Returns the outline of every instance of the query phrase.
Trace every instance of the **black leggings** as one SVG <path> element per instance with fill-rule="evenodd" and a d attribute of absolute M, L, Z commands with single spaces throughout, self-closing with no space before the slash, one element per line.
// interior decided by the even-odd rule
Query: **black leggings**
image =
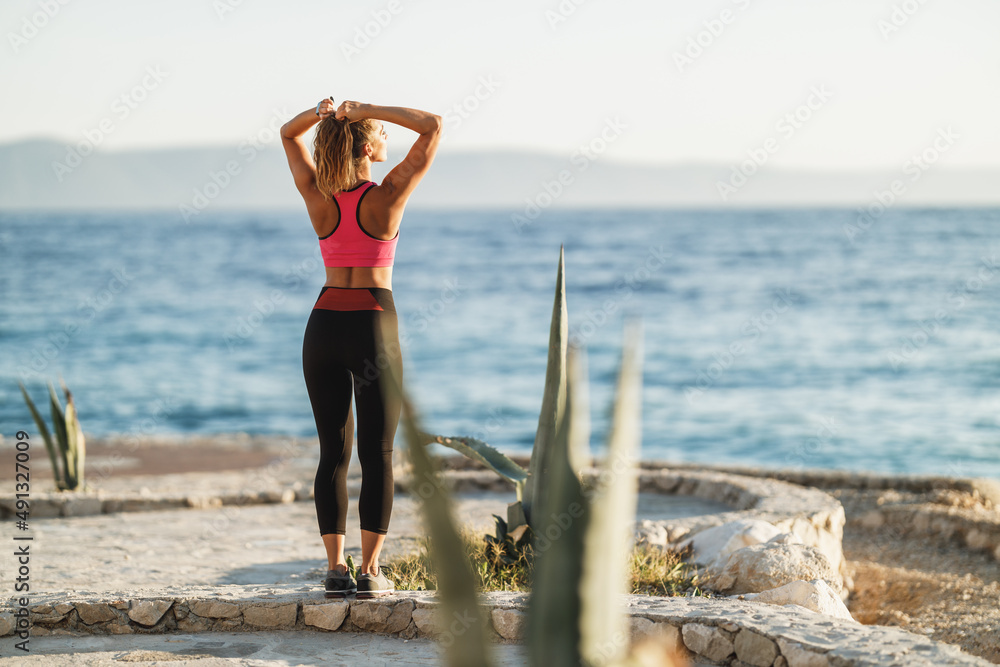
<path fill-rule="evenodd" d="M 392 465 L 393 441 L 400 413 L 399 399 L 385 393 L 383 372 L 391 366 L 401 382 L 401 362 L 397 319 L 391 291 L 383 288 L 341 288 L 324 286 L 307 322 L 303 344 L 303 371 L 320 441 L 320 459 L 314 483 L 314 491 L 320 534 L 346 534 L 347 474 L 351 455 L 354 425 L 351 416 L 352 389 L 356 400 L 358 433 L 358 457 L 361 463 L 362 479 L 359 507 L 361 529 L 381 534 L 387 533 L 393 501 L 394 483 Z"/>

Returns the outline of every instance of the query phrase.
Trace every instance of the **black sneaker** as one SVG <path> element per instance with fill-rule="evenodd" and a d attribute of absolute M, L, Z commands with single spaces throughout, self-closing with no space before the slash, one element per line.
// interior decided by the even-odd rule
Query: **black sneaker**
<path fill-rule="evenodd" d="M 395 591 L 393 582 L 386 577 L 381 566 L 375 575 L 367 574 L 359 574 L 357 580 L 357 599 L 363 599 L 391 595 Z"/>
<path fill-rule="evenodd" d="M 348 569 L 344 574 L 340 574 L 337 570 L 328 570 L 324 582 L 326 598 L 342 598 L 357 592 L 357 583 Z"/>

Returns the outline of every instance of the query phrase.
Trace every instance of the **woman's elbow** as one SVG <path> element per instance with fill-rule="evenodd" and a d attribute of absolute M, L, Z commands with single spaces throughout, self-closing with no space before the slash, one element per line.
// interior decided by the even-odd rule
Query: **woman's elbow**
<path fill-rule="evenodd" d="M 427 129 L 423 134 L 432 135 L 437 135 L 441 133 L 443 128 L 443 122 L 441 116 L 430 114 L 427 120 Z"/>

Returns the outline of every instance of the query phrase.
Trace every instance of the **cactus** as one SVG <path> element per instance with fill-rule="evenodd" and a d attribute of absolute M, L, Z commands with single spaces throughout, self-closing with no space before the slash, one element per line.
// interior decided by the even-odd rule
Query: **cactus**
<path fill-rule="evenodd" d="M 52 382 L 48 384 L 51 414 L 53 423 L 54 439 L 23 384 L 19 382 L 20 390 L 45 443 L 56 485 L 59 490 L 74 490 L 84 485 L 84 468 L 86 449 L 85 437 L 81 428 L 72 395 L 65 383 L 60 381 L 66 400 L 65 412 L 60 403 Z"/>

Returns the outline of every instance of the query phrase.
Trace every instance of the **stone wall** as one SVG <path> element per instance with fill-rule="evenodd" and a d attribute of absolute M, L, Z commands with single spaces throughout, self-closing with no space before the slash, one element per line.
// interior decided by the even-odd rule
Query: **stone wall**
<path fill-rule="evenodd" d="M 249 589 L 238 585 L 152 592 L 141 596 L 126 592 L 94 594 L 50 594 L 34 597 L 38 601 L 28 609 L 31 636 L 70 634 L 111 634 L 280 630 L 376 632 L 405 638 L 428 637 L 441 639 L 464 631 L 466 620 L 440 618 L 433 592 L 400 592 L 388 598 L 373 600 L 325 600 L 321 591 L 304 592 L 292 586 Z M 773 667 L 827 667 L 989 665 L 987 661 L 962 653 L 958 648 L 893 628 L 861 625 L 847 620 L 749 601 L 628 595 L 621 598 L 630 616 L 631 643 L 652 635 L 697 659 L 719 665 Z M 526 594 L 488 593 L 481 598 L 489 617 L 489 630 L 495 642 L 516 642 L 522 639 L 527 608 Z M 9 598 L 0 614 L 0 637 L 13 635 L 18 625 L 16 600 Z"/>

